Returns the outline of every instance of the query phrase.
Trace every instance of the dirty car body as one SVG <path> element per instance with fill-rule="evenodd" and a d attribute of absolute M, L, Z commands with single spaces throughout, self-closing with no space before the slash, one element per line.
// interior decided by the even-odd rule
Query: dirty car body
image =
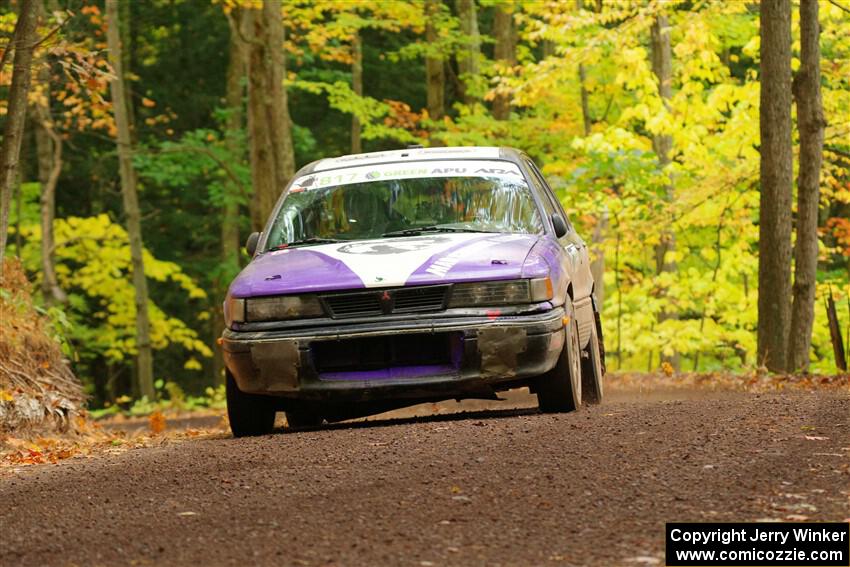
<path fill-rule="evenodd" d="M 565 344 L 564 327 L 573 317 L 581 349 L 590 343 L 597 321 L 587 249 L 537 168 L 527 156 L 508 147 L 414 149 L 354 155 L 314 162 L 298 172 L 281 197 L 263 232 L 248 245 L 255 256 L 230 286 L 224 307 L 227 326 L 221 339 L 228 375 L 237 396 L 266 402 L 264 407 L 287 412 L 287 416 L 310 416 L 309 423 L 366 415 L 417 403 L 455 398 L 494 398 L 499 390 L 526 385 L 553 369 Z"/>

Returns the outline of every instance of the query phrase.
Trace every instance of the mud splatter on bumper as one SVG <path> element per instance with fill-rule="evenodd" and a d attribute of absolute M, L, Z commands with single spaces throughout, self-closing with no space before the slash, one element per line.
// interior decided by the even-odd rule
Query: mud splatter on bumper
<path fill-rule="evenodd" d="M 546 312 L 503 317 L 416 318 L 399 325 L 398 321 L 376 322 L 364 325 L 247 332 L 224 331 L 222 346 L 226 364 L 242 391 L 278 396 L 283 399 L 335 402 L 383 400 L 427 400 L 457 397 L 495 397 L 496 391 L 521 385 L 552 368 L 563 346 L 563 309 L 556 308 Z M 418 356 L 416 352 L 401 357 L 402 361 L 391 368 L 381 368 L 369 354 L 356 352 L 361 346 L 419 342 L 422 351 L 429 350 L 432 342 L 443 340 L 447 343 L 444 360 L 424 361 L 409 359 Z M 354 351 L 353 356 L 362 356 L 373 364 L 365 368 L 331 368 L 316 356 L 342 356 L 346 351 Z"/>

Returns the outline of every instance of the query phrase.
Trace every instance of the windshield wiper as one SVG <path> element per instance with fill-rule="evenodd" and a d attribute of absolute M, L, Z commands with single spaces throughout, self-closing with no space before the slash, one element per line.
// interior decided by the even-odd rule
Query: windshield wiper
<path fill-rule="evenodd" d="M 494 231 L 483 230 L 479 229 L 469 228 L 438 225 L 428 225 L 426 226 L 409 228 L 401 230 L 393 231 L 382 234 L 382 237 L 413 236 L 429 232 L 448 232 L 471 233 L 493 233 Z"/>
<path fill-rule="evenodd" d="M 308 245 L 327 244 L 341 242 L 341 240 L 329 238 L 311 237 L 308 238 L 278 245 L 269 249 L 269 251 Z"/>

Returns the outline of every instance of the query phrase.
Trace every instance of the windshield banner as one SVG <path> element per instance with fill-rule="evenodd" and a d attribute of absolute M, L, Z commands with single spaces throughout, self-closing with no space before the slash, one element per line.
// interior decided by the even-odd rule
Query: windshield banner
<path fill-rule="evenodd" d="M 522 174 L 517 165 L 511 162 L 494 160 L 450 160 L 445 161 L 424 161 L 369 165 L 315 173 L 300 177 L 293 182 L 290 192 L 297 192 L 335 186 L 362 183 L 382 180 L 443 177 L 473 177 L 523 179 Z"/>

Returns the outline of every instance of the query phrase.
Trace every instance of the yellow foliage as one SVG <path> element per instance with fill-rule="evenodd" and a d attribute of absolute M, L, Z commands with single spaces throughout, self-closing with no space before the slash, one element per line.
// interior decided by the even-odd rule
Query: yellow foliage
<path fill-rule="evenodd" d="M 62 287 L 72 294 L 71 313 L 83 327 L 90 326 L 90 331 L 83 333 L 86 349 L 100 353 L 115 363 L 136 355 L 135 326 L 136 311 L 134 290 L 131 280 L 131 260 L 126 230 L 104 214 L 87 218 L 73 217 L 56 220 L 54 226 L 56 246 L 57 276 Z M 175 345 L 204 357 L 212 357 L 212 351 L 186 323 L 163 312 L 152 297 L 149 302 L 151 341 L 154 348 L 160 350 Z M 207 298 L 206 292 L 202 289 L 173 262 L 161 261 L 145 250 L 144 254 L 145 272 L 148 278 L 160 282 L 177 284 L 185 293 L 188 300 Z M 29 240 L 22 256 L 35 272 L 40 263 L 38 244 L 41 230 L 39 225 L 23 225 L 20 230 Z"/>

